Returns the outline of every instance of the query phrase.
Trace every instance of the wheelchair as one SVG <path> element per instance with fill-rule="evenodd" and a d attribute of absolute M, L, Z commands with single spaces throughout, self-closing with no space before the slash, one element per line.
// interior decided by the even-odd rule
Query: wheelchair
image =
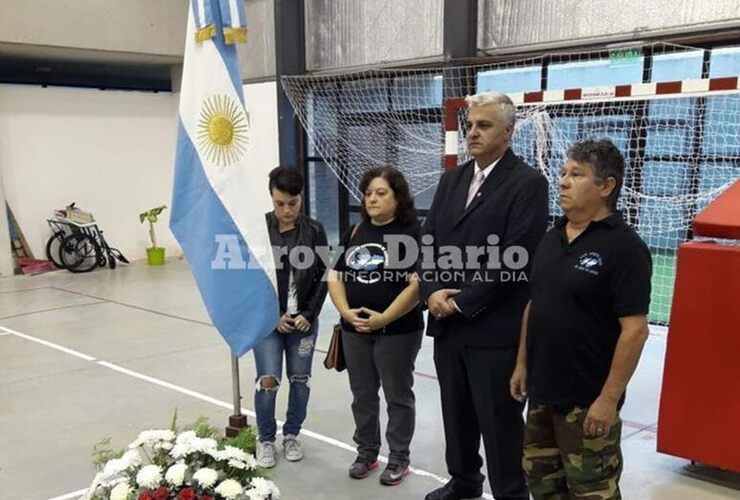
<path fill-rule="evenodd" d="M 102 231 L 95 222 L 81 223 L 62 217 L 56 216 L 47 220 L 53 234 L 46 243 L 46 256 L 57 268 L 66 269 L 74 273 L 82 273 L 91 271 L 97 267 L 103 267 L 107 265 L 112 269 L 116 269 L 117 262 L 130 263 L 118 249 L 109 246 L 105 239 Z"/>

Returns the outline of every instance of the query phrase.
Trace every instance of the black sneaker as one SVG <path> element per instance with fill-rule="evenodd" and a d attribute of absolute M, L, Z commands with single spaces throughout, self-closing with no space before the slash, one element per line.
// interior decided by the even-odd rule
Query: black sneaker
<path fill-rule="evenodd" d="M 397 464 L 390 464 L 390 462 L 381 474 L 379 478 L 380 485 L 393 486 L 400 484 L 409 473 L 410 472 L 408 466 L 404 466 Z"/>
<path fill-rule="evenodd" d="M 354 479 L 363 479 L 374 469 L 378 467 L 378 461 L 369 462 L 360 458 L 357 458 L 354 463 L 350 466 L 349 471 L 349 476 Z"/>

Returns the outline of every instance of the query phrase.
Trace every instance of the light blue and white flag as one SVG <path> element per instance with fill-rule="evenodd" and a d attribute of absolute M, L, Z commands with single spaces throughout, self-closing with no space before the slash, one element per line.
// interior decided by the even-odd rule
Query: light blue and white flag
<path fill-rule="evenodd" d="M 235 0 L 191 0 L 179 108 L 179 125 L 170 227 L 186 255 L 211 319 L 235 355 L 242 356 L 275 328 L 279 313 L 274 265 L 264 213 L 272 209 L 267 187 L 268 173 L 272 165 L 247 163 L 249 121 L 245 111 L 241 79 L 234 42 L 246 37 L 243 2 Z"/>

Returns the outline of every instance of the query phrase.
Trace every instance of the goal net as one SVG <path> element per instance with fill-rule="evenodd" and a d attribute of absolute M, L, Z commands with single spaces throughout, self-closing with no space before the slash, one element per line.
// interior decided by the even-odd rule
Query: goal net
<path fill-rule="evenodd" d="M 375 69 L 339 75 L 284 77 L 281 82 L 307 134 L 309 157 L 321 158 L 356 201 L 361 199 L 358 180 L 366 169 L 391 164 L 404 173 L 421 209 L 428 207 L 442 171 L 468 159 L 464 141 L 465 104 L 462 95 L 478 91 L 499 90 L 506 92 L 519 108 L 512 150 L 547 177 L 550 184 L 550 213 L 553 218 L 561 214 L 557 194 L 557 182 L 569 145 L 585 138 L 610 138 L 624 154 L 627 167 L 619 208 L 652 250 L 654 269 L 650 322 L 668 324 L 675 272 L 676 246 L 692 237 L 690 223 L 694 216 L 740 176 L 740 93 L 737 75 L 712 77 L 706 66 L 712 59 L 703 51 L 657 43 L 636 53 L 611 54 L 600 59 L 592 54 L 559 54 L 559 65 L 552 64 L 543 72 L 544 57 L 495 65 L 417 70 L 402 69 Z M 567 85 L 574 82 L 598 83 L 592 86 Z M 603 85 L 616 80 L 619 84 Z"/>

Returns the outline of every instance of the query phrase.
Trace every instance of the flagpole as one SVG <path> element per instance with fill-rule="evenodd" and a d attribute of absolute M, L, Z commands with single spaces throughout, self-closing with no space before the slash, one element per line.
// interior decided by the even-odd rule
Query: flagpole
<path fill-rule="evenodd" d="M 241 409 L 238 357 L 246 353 L 272 332 L 280 314 L 273 261 L 269 253 L 244 260 L 241 249 L 270 249 L 269 232 L 263 216 L 272 204 L 267 190 L 255 188 L 253 180 L 271 169 L 270 163 L 260 162 L 247 166 L 246 143 L 249 133 L 248 116 L 244 107 L 243 86 L 235 44 L 246 42 L 247 30 L 244 0 L 190 0 L 179 109 L 178 134 L 170 227 L 189 262 L 205 305 L 213 323 L 231 349 L 233 401 L 234 412 L 229 417 L 225 435 L 232 437 L 249 425 Z M 195 200 L 207 211 L 209 224 L 203 224 L 202 211 L 192 209 Z M 252 196 L 244 196 L 244 188 Z"/>
<path fill-rule="evenodd" d="M 231 356 L 232 374 L 233 404 L 234 413 L 229 418 L 229 424 L 225 429 L 226 437 L 235 437 L 243 429 L 248 427 L 247 416 L 242 414 L 241 407 L 240 381 L 239 374 L 239 358 L 232 352 Z"/>

